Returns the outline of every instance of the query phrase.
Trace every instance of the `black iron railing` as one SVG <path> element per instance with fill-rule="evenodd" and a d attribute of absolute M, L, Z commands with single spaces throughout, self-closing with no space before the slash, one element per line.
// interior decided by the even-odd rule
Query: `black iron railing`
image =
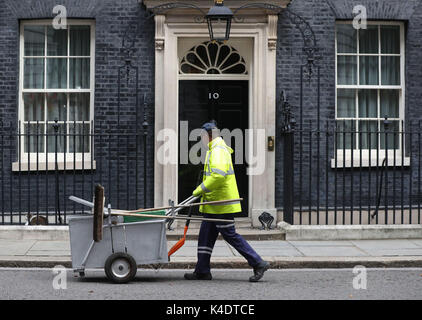
<path fill-rule="evenodd" d="M 106 189 L 106 201 L 116 207 L 134 209 L 151 205 L 153 193 L 148 188 L 153 178 L 149 173 L 154 165 L 147 163 L 152 160 L 149 141 L 149 124 L 145 118 L 143 124 L 134 127 L 132 123 L 122 123 L 120 129 L 103 124 L 98 124 L 94 127 L 94 123 L 85 121 L 63 122 L 57 121 L 50 123 L 32 122 L 18 123 L 0 123 L 0 224 L 66 224 L 68 216 L 87 212 L 87 208 L 70 201 L 68 196 L 73 195 L 89 200 L 93 198 L 93 186 L 100 182 Z"/>
<path fill-rule="evenodd" d="M 283 158 L 284 162 L 284 193 L 283 206 L 279 209 L 284 210 L 284 220 L 294 224 L 421 224 L 422 190 L 421 155 L 422 149 L 421 132 L 421 121 L 397 121 L 378 120 L 377 126 L 371 129 L 359 127 L 359 120 L 324 121 L 319 125 L 312 121 L 304 121 L 302 128 L 289 128 L 283 131 L 283 138 L 285 145 Z"/>
<path fill-rule="evenodd" d="M 422 121 L 399 122 L 395 125 L 393 120 L 379 119 L 377 128 L 362 130 L 358 122 L 347 125 L 346 120 L 335 122 L 331 120 L 320 122 L 304 121 L 300 130 L 289 108 L 285 108 L 282 138 L 285 147 L 279 150 L 283 155 L 283 190 L 279 209 L 283 211 L 285 221 L 297 224 L 420 224 L 422 204 Z M 124 124 L 118 129 L 107 124 L 95 124 L 88 122 L 19 123 L 0 123 L 0 224 L 24 224 L 28 222 L 47 224 L 66 224 L 69 216 L 86 212 L 87 208 L 67 200 L 72 194 L 89 200 L 93 198 L 93 186 L 99 182 L 106 188 L 106 202 L 124 210 L 152 206 L 153 162 L 152 138 L 146 118 L 140 125 Z"/>

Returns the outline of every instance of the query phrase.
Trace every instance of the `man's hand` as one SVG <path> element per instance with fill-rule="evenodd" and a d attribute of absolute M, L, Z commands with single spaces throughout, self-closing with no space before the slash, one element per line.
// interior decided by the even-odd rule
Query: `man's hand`
<path fill-rule="evenodd" d="M 197 197 L 201 196 L 202 192 L 203 192 L 200 186 L 199 186 L 193 191 L 192 195 L 196 197 Z"/>

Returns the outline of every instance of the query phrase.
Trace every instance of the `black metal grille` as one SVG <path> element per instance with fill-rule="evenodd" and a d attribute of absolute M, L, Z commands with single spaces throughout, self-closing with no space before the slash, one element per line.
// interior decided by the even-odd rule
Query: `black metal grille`
<path fill-rule="evenodd" d="M 389 126 L 388 120 L 384 122 L 385 130 L 376 132 L 349 130 L 331 120 L 321 121 L 320 125 L 312 121 L 304 121 L 301 129 L 295 127 L 295 120 L 286 113 L 285 122 L 291 124 L 283 128 L 284 142 L 284 185 L 283 202 L 284 220 L 296 224 L 420 224 L 422 200 L 422 160 L 421 121 L 402 122 L 400 130 Z M 41 133 L 37 130 L 27 131 L 21 130 L 24 126 L 13 127 L 13 123 L 5 125 L 0 122 L 0 224 L 25 224 L 30 214 L 34 222 L 42 223 L 44 219 L 50 224 L 66 224 L 69 215 L 87 213 L 87 209 L 68 200 L 71 194 L 90 200 L 93 196 L 93 186 L 97 183 L 104 185 L 106 190 L 106 201 L 122 209 L 133 209 L 150 205 L 147 200 L 151 198 L 152 194 L 145 178 L 153 166 L 148 164 L 144 155 L 151 151 L 148 146 L 148 126 L 129 131 L 130 125 L 122 124 L 122 130 L 112 130 L 91 124 L 89 132 L 79 132 L 68 130 L 62 134 L 57 126 L 54 132 Z M 370 139 L 373 134 L 379 142 L 384 135 L 384 149 L 358 148 L 364 138 Z M 50 139 L 50 144 L 44 143 L 43 152 L 36 152 L 42 139 Z M 93 158 L 89 152 L 77 154 L 77 150 L 93 151 Z M 351 143 L 339 143 L 339 136 Z M 394 141 L 395 150 L 389 147 L 389 141 Z M 67 145 L 73 140 L 72 153 Z M 34 152 L 20 154 L 17 150 Z M 64 123 L 71 128 L 76 123 Z M 84 143 L 89 143 L 89 148 L 85 147 Z"/>
<path fill-rule="evenodd" d="M 73 122 L 61 123 L 68 128 L 62 131 L 57 123 L 53 132 L 43 131 L 40 124 L 34 124 L 34 129 L 25 131 L 20 123 L 16 129 L 16 123 L 0 124 L 0 224 L 25 224 L 31 216 L 34 223 L 66 224 L 69 215 L 87 213 L 87 208 L 70 201 L 68 196 L 73 195 L 89 200 L 93 198 L 93 188 L 96 183 L 101 183 L 106 189 L 106 202 L 124 209 L 134 209 L 151 205 L 152 192 L 148 191 L 147 170 L 152 170 L 153 166 L 148 166 L 148 157 L 144 156 L 149 153 L 148 136 L 148 123 L 144 120 L 144 126 L 133 126 L 133 123 L 121 123 L 121 129 L 110 130 L 105 124 L 95 126 L 91 123 L 88 132 L 73 130 L 78 124 Z M 41 149 L 41 141 L 45 141 Z"/>
<path fill-rule="evenodd" d="M 422 151 L 421 130 L 421 120 L 402 122 L 399 130 L 387 120 L 382 121 L 381 130 L 373 131 L 356 130 L 355 126 L 347 130 L 342 125 L 331 120 L 323 121 L 319 124 L 314 121 L 303 121 L 302 128 L 284 130 L 284 192 L 283 207 L 285 220 L 294 224 L 421 224 L 422 185 L 421 160 Z M 374 143 L 363 143 L 364 139 Z"/>

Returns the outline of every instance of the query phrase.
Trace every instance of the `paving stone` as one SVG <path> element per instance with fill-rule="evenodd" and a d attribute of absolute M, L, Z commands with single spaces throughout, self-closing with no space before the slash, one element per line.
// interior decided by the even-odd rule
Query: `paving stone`
<path fill-rule="evenodd" d="M 70 249 L 70 242 L 68 241 L 37 241 L 31 249 L 32 252 L 32 250 L 43 251 L 54 251 L 65 250 L 69 251 Z"/>
<path fill-rule="evenodd" d="M 292 245 L 296 247 L 309 246 L 343 246 L 341 247 L 348 246 L 352 246 L 354 245 L 351 241 L 347 240 L 327 241 L 307 241 L 295 240 L 293 241 L 286 241 L 288 242 Z"/>
<path fill-rule="evenodd" d="M 254 248 L 259 255 L 262 256 L 279 256 L 286 257 L 290 256 L 294 257 L 303 256 L 303 254 L 299 251 L 293 248 L 286 248 L 275 250 L 272 248 Z"/>
<path fill-rule="evenodd" d="M 272 241 L 248 241 L 249 244 L 254 248 L 277 248 L 275 249 L 282 248 L 294 248 L 292 244 L 287 241 L 279 240 L 274 240 Z"/>
<path fill-rule="evenodd" d="M 422 239 L 411 239 L 413 240 L 408 240 L 420 247 L 422 247 Z"/>
<path fill-rule="evenodd" d="M 422 248 L 403 248 L 401 249 L 370 249 L 364 250 L 369 254 L 372 256 L 422 256 Z"/>
<path fill-rule="evenodd" d="M 50 251 L 40 250 L 31 250 L 25 255 L 28 256 L 70 256 L 71 254 L 70 250 L 64 250 L 54 251 L 48 250 Z"/>
<path fill-rule="evenodd" d="M 393 249 L 403 249 L 420 248 L 417 244 L 409 240 L 403 239 L 404 240 L 400 239 L 395 240 L 356 240 L 352 241 L 353 244 L 358 247 L 366 251 L 369 250 L 380 249 L 384 249 L 388 250 Z"/>
<path fill-rule="evenodd" d="M 35 241 L 36 240 L 1 240 L 0 243 L 0 255 L 25 255 L 30 248 L 34 245 Z"/>
<path fill-rule="evenodd" d="M 349 246 L 306 246 L 308 247 L 302 246 L 297 249 L 306 256 L 314 257 L 321 256 L 345 257 L 350 256 L 368 256 L 368 255 L 355 247 Z"/>

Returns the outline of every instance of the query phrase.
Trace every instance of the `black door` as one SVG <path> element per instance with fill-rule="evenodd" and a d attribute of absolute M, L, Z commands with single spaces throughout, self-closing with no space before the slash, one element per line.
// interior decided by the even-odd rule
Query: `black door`
<path fill-rule="evenodd" d="M 212 119 L 216 120 L 220 130 L 227 129 L 231 131 L 234 129 L 241 129 L 243 133 L 243 153 L 241 163 L 235 163 L 236 146 L 234 136 L 231 141 L 226 141 L 235 151 L 232 155 L 237 184 L 240 196 L 244 199 L 242 202 L 242 212 L 239 216 L 248 216 L 248 177 L 246 174 L 245 151 L 244 143 L 245 139 L 245 131 L 248 127 L 248 80 L 235 81 L 227 80 L 181 80 L 179 83 L 179 121 L 188 121 L 188 132 L 201 127 L 202 124 Z M 203 163 L 205 155 L 201 155 L 202 163 L 195 165 L 190 163 L 181 165 L 180 156 L 179 154 L 179 173 L 178 186 L 179 202 L 189 197 L 196 186 L 196 183 L 199 172 L 203 169 Z M 188 143 L 189 149 L 200 140 Z M 194 215 L 198 213 L 196 206 L 194 212 Z"/>

